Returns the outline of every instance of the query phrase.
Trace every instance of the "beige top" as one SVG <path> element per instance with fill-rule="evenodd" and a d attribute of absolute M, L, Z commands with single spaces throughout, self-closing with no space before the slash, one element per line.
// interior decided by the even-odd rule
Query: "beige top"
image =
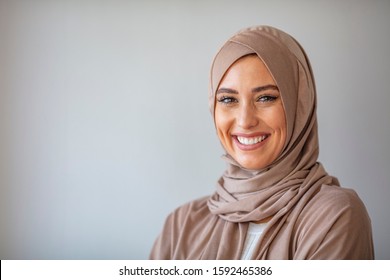
<path fill-rule="evenodd" d="M 280 30 L 267 26 L 258 26 L 240 31 L 225 43 L 215 57 L 211 68 L 210 79 L 209 108 L 214 117 L 215 95 L 219 84 L 224 74 L 235 61 L 248 54 L 256 54 L 264 63 L 273 77 L 279 90 L 283 105 L 287 124 L 287 136 L 283 150 L 276 160 L 262 170 L 248 170 L 239 165 L 230 155 L 226 154 L 224 158 L 227 164 L 227 169 L 218 181 L 215 193 L 209 197 L 194 201 L 180 208 L 168 217 L 165 226 L 152 251 L 150 257 L 154 259 L 240 259 L 241 253 L 249 222 L 256 222 L 268 219 L 267 226 L 259 242 L 254 259 L 370 259 L 374 257 L 373 250 L 370 220 L 363 204 L 354 192 L 340 187 L 337 178 L 328 175 L 324 168 L 318 161 L 318 142 L 315 83 L 310 63 L 303 49 L 294 38 Z"/>
<path fill-rule="evenodd" d="M 363 204 L 354 191 L 338 187 L 324 185 L 303 209 L 295 208 L 286 220 L 281 220 L 272 226 L 267 225 L 257 245 L 257 252 L 266 247 L 263 259 L 272 259 L 276 260 L 291 259 L 299 260 L 308 259 L 373 259 L 374 257 L 370 222 Z M 207 205 L 208 196 L 191 202 L 179 208 L 169 215 L 166 221 L 162 232 L 154 245 L 150 258 L 155 259 L 240 259 L 244 244 L 246 232 L 249 223 L 234 223 L 225 221 L 210 212 Z M 226 229 L 222 235 L 219 234 L 219 226 Z M 214 235 L 218 235 L 218 242 L 213 243 Z M 211 246 L 211 251 L 205 250 Z M 210 228 L 209 232 L 204 230 Z"/>

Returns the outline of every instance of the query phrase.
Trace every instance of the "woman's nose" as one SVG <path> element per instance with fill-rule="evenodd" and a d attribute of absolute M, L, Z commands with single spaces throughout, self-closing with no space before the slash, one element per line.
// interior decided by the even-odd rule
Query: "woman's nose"
<path fill-rule="evenodd" d="M 256 110 L 252 104 L 248 104 L 240 107 L 237 118 L 237 122 L 238 126 L 244 129 L 249 129 L 253 127 L 257 126 L 259 120 L 256 114 Z"/>

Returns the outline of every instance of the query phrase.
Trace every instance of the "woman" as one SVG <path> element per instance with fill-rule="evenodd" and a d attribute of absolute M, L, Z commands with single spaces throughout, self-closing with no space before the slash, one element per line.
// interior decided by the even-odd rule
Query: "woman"
<path fill-rule="evenodd" d="M 314 80 L 310 64 L 305 52 L 291 36 L 277 29 L 265 25 L 242 30 L 226 42 L 214 58 L 211 74 L 209 102 L 218 136 L 226 152 L 227 169 L 218 182 L 216 191 L 212 196 L 199 199 L 182 206 L 169 215 L 161 234 L 155 243 L 150 255 L 150 259 L 374 259 L 370 219 L 364 206 L 354 191 L 340 187 L 337 179 L 327 174 L 323 166 L 318 161 L 318 140 L 316 110 L 316 94 Z"/>

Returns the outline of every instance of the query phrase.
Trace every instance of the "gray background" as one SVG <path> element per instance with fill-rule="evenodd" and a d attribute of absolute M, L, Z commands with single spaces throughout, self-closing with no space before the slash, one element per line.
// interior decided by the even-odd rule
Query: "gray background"
<path fill-rule="evenodd" d="M 213 192 L 215 183 L 225 166 L 220 157 L 222 153 L 207 107 L 208 76 L 211 59 L 224 41 L 241 28 L 259 24 L 268 24 L 285 30 L 301 42 L 310 57 L 317 81 L 320 143 L 320 160 L 330 173 L 338 177 L 343 186 L 354 188 L 365 203 L 372 220 L 377 259 L 390 259 L 390 206 L 390 150 L 389 111 L 390 45 L 390 1 L 14 1 L 0 0 L 0 259 L 146 259 L 167 214 L 182 203 Z"/>

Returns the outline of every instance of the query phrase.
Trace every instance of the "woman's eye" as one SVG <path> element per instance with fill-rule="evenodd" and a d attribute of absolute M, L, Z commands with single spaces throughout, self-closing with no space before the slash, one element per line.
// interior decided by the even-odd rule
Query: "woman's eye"
<path fill-rule="evenodd" d="M 258 99 L 259 102 L 265 103 L 274 101 L 278 98 L 277 96 L 269 95 L 262 95 L 264 96 L 260 96 Z"/>
<path fill-rule="evenodd" d="M 233 103 L 237 101 L 236 99 L 232 97 L 227 97 L 225 96 L 220 98 L 219 97 L 218 102 L 225 104 L 229 104 Z"/>

